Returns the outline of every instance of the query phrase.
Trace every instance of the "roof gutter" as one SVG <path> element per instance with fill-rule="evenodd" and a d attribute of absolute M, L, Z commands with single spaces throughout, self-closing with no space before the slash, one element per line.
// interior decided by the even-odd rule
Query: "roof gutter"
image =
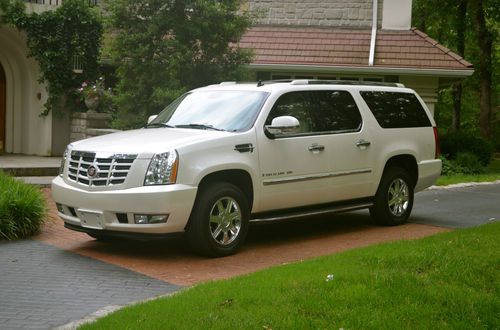
<path fill-rule="evenodd" d="M 302 65 L 298 64 L 294 65 L 274 64 L 249 64 L 248 68 L 253 70 L 272 71 L 301 72 L 329 73 L 327 74 L 336 73 L 367 74 L 390 75 L 405 75 L 428 76 L 462 78 L 473 75 L 474 69 L 434 69 L 408 68 L 403 67 L 397 68 L 392 67 L 368 66 L 360 66 L 356 67 L 350 66 L 330 66 Z"/>
<path fill-rule="evenodd" d="M 374 64 L 375 51 L 376 39 L 377 32 L 378 14 L 378 0 L 372 0 L 372 28 L 371 35 L 370 48 L 368 65 L 371 66 L 375 65 Z"/>

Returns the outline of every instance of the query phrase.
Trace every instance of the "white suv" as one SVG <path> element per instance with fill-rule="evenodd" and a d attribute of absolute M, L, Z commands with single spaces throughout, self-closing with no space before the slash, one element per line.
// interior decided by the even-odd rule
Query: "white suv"
<path fill-rule="evenodd" d="M 365 84 L 354 82 L 296 80 L 285 82 L 272 82 L 249 84 L 224 83 L 190 91 L 169 105 L 144 128 L 78 141 L 69 145 L 64 155 L 60 175 L 53 180 L 51 192 L 67 228 L 85 232 L 98 239 L 119 236 L 142 238 L 162 237 L 174 233 L 184 233 L 196 252 L 209 256 L 222 256 L 234 253 L 243 244 L 250 221 L 269 221 L 366 208 L 377 222 L 387 225 L 401 224 L 407 220 L 412 209 L 414 193 L 433 184 L 440 174 L 441 166 L 435 123 L 424 103 L 414 91 L 399 84 Z"/>

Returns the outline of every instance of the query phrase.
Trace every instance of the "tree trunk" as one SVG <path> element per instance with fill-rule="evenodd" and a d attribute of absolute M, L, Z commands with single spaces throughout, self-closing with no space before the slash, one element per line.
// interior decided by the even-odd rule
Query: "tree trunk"
<path fill-rule="evenodd" d="M 457 9 L 456 26 L 456 44 L 457 54 L 464 58 L 465 50 L 465 40 L 466 24 L 467 0 L 461 0 L 458 5 Z M 462 89 L 462 81 L 457 81 L 452 87 L 453 108 L 452 121 L 452 129 L 456 131 L 460 130 L 461 122 Z"/>
<path fill-rule="evenodd" d="M 455 83 L 454 83 L 452 87 L 453 108 L 452 119 L 452 130 L 455 131 L 459 131 L 461 126 L 461 115 L 462 93 L 462 82 L 460 81 Z"/>
<path fill-rule="evenodd" d="M 480 80 L 480 117 L 479 115 L 480 133 L 484 138 L 491 139 L 492 135 L 491 123 L 492 117 L 491 95 L 492 83 L 492 48 L 493 40 L 491 32 L 486 28 L 485 16 L 483 4 L 483 0 L 470 0 L 469 4 L 471 5 L 475 30 L 478 44 L 480 50 L 480 54 L 478 72 Z"/>

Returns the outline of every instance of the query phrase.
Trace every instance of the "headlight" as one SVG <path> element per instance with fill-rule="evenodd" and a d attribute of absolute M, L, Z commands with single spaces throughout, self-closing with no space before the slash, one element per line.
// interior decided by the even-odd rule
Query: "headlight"
<path fill-rule="evenodd" d="M 63 154 L 61 161 L 61 163 L 59 171 L 59 176 L 63 177 L 64 169 L 66 162 L 68 154 L 68 148 L 66 148 Z"/>
<path fill-rule="evenodd" d="M 178 153 L 175 150 L 159 154 L 155 154 L 151 160 L 145 178 L 144 185 L 159 185 L 174 184 L 176 180 L 178 165 Z"/>

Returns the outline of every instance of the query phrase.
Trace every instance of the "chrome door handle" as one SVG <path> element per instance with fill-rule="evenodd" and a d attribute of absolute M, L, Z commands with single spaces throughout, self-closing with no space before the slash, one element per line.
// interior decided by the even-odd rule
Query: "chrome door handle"
<path fill-rule="evenodd" d="M 363 139 L 362 139 L 356 142 L 356 144 L 357 147 L 367 147 L 371 145 L 371 142 L 367 141 Z"/>
<path fill-rule="evenodd" d="M 312 152 L 317 151 L 322 151 L 326 148 L 322 145 L 320 145 L 315 143 L 315 144 L 312 145 L 308 147 L 308 150 Z"/>

